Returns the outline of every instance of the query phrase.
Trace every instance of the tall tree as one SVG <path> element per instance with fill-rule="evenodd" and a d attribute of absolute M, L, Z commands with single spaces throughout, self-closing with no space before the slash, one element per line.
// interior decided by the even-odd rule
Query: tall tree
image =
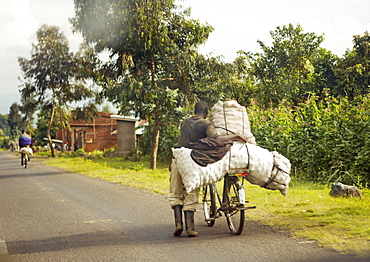
<path fill-rule="evenodd" d="M 229 76 L 224 84 L 224 92 L 226 98 L 234 99 L 244 106 L 248 106 L 251 102 L 251 98 L 255 97 L 255 85 L 254 76 L 252 71 L 254 62 L 255 62 L 253 54 L 249 52 L 239 51 L 237 52 L 238 56 L 232 63 L 227 66 L 229 72 Z"/>
<path fill-rule="evenodd" d="M 94 93 L 85 86 L 84 80 L 86 76 L 82 75 L 81 64 L 79 57 L 70 52 L 68 42 L 64 34 L 60 32 L 58 27 L 54 26 L 43 25 L 36 31 L 37 39 L 37 44 L 32 45 L 31 57 L 29 60 L 25 58 L 19 57 L 18 59 L 23 75 L 24 80 L 21 91 L 21 95 L 24 100 L 29 102 L 27 106 L 40 109 L 50 108 L 50 116 L 47 128 L 47 134 L 52 156 L 55 156 L 54 149 L 52 146 L 51 131 L 57 109 L 65 107 L 71 102 L 80 101 L 92 96 Z"/>
<path fill-rule="evenodd" d="M 312 83 L 307 85 L 307 91 L 316 94 L 324 99 L 326 90 L 330 90 L 331 93 L 338 84 L 338 80 L 334 72 L 338 62 L 339 58 L 331 52 L 323 48 L 319 48 L 317 53 L 313 55 L 312 64 L 314 71 L 312 76 L 313 80 Z"/>
<path fill-rule="evenodd" d="M 291 24 L 280 27 L 270 33 L 273 40 L 271 48 L 261 41 L 257 40 L 262 49 L 262 53 L 256 54 L 256 61 L 254 65 L 254 74 L 256 78 L 259 89 L 260 95 L 259 99 L 264 102 L 266 106 L 270 104 L 276 104 L 285 99 L 296 104 L 304 100 L 304 96 L 306 91 L 306 87 L 312 82 L 312 75 L 314 71 L 312 60 L 314 56 L 318 51 L 320 45 L 324 38 L 313 33 L 305 33 L 300 25 L 294 26 Z"/>
<path fill-rule="evenodd" d="M 14 102 L 11 106 L 9 112 L 7 120 L 9 125 L 10 131 L 10 135 L 11 139 L 15 140 L 19 135 L 21 133 L 21 129 L 26 127 L 21 114 L 20 113 L 20 105 L 19 107 L 18 103 Z"/>
<path fill-rule="evenodd" d="M 0 129 L 4 132 L 2 133 L 6 136 L 10 136 L 10 128 L 9 124 L 7 120 L 8 119 L 8 115 L 4 115 L 0 114 Z"/>
<path fill-rule="evenodd" d="M 367 31 L 363 36 L 355 35 L 353 40 L 354 44 L 353 49 L 346 52 L 344 56 L 339 62 L 335 70 L 335 73 L 339 80 L 338 86 L 335 90 L 335 94 L 338 95 L 347 96 L 351 99 L 358 95 L 368 94 L 370 91 L 370 36 Z"/>
<path fill-rule="evenodd" d="M 102 68 L 100 82 L 104 89 L 102 94 L 118 105 L 121 113 L 129 114 L 133 112 L 142 119 L 148 119 L 153 126 L 151 160 L 151 168 L 155 169 L 157 156 L 161 123 L 166 123 L 173 115 L 177 108 L 193 103 L 196 98 L 194 81 L 196 76 L 194 72 L 196 67 L 204 57 L 198 55 L 197 48 L 200 44 L 204 43 L 212 29 L 209 25 L 203 25 L 197 20 L 189 19 L 190 10 L 183 11 L 175 5 L 173 0 L 81 0 L 75 0 L 75 17 L 71 20 L 76 30 L 80 31 L 88 43 L 94 43 L 97 51 L 108 50 L 113 61 Z"/>

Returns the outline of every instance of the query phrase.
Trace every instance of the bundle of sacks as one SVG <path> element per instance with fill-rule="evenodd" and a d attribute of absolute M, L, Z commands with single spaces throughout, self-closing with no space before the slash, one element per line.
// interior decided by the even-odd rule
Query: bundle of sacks
<path fill-rule="evenodd" d="M 247 138 L 247 142 L 252 144 L 256 144 L 256 140 L 251 131 L 250 124 L 247 112 L 245 107 L 240 105 L 237 101 L 233 100 L 228 100 L 224 102 L 219 101 L 211 108 L 210 119 L 213 123 L 216 129 L 216 131 L 219 135 L 224 136 L 233 134 L 237 134 L 242 135 Z"/>
<path fill-rule="evenodd" d="M 28 147 L 22 147 L 21 149 L 20 147 L 19 153 L 29 154 L 32 155 L 33 153 L 33 152 L 32 148 Z"/>
<path fill-rule="evenodd" d="M 222 136 L 234 134 L 241 134 L 247 138 L 248 143 L 235 142 L 228 153 L 219 161 L 203 167 L 199 165 L 192 159 L 191 154 L 192 149 L 184 148 L 185 147 L 173 149 L 173 153 L 186 190 L 190 192 L 197 188 L 211 184 L 220 180 L 227 174 L 234 174 L 241 173 L 248 174 L 244 177 L 252 184 L 255 184 L 271 190 L 279 190 L 283 195 L 287 195 L 288 186 L 290 179 L 289 173 L 291 168 L 290 160 L 276 152 L 271 152 L 256 145 L 256 141 L 251 131 L 247 112 L 245 107 L 240 105 L 236 100 L 229 100 L 224 102 L 221 101 L 215 104 L 211 109 L 210 119 L 215 126 L 218 134 Z"/>
<path fill-rule="evenodd" d="M 273 190 L 279 190 L 285 196 L 287 193 L 290 178 L 289 174 L 291 165 L 288 159 L 276 152 L 271 152 L 261 147 L 247 143 L 235 142 L 228 153 L 218 162 L 203 167 L 199 165 L 192 159 L 191 154 L 192 149 L 182 147 L 173 149 L 173 154 L 176 160 L 179 172 L 180 172 L 184 186 L 188 193 L 196 189 L 216 182 L 220 180 L 227 174 L 236 174 L 243 173 L 247 175 L 243 176 L 251 183 Z"/>

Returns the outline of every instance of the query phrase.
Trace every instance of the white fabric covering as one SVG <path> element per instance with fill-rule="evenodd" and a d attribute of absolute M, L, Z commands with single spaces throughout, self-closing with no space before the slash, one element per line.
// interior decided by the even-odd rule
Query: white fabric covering
<path fill-rule="evenodd" d="M 28 147 L 24 147 L 20 149 L 19 152 L 20 153 L 27 153 L 31 155 L 33 154 L 33 152 L 32 148 Z"/>
<path fill-rule="evenodd" d="M 173 148 L 172 151 L 177 163 L 178 169 L 181 175 L 186 192 L 190 192 L 197 188 L 214 183 L 222 179 L 225 174 L 248 173 L 245 177 L 251 184 L 255 184 L 263 187 L 273 177 L 273 181 L 265 188 L 273 190 L 279 190 L 283 195 L 287 195 L 288 186 L 290 179 L 289 173 L 291 168 L 290 160 L 276 152 L 269 152 L 268 150 L 252 144 L 246 144 L 235 141 L 229 152 L 219 161 L 203 168 L 194 162 L 190 155 L 192 149 L 184 148 Z"/>
<path fill-rule="evenodd" d="M 228 100 L 224 102 L 219 101 L 211 108 L 210 119 L 213 123 L 216 128 L 216 131 L 220 136 L 231 135 L 232 133 L 226 130 L 229 130 L 236 134 L 242 135 L 247 138 L 247 142 L 252 144 L 256 144 L 256 140 L 251 131 L 250 124 L 247 112 L 245 107 L 240 105 L 237 101 L 233 100 Z"/>

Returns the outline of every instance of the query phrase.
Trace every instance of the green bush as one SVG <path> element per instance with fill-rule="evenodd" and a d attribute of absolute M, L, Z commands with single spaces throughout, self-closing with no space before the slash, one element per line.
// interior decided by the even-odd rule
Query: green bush
<path fill-rule="evenodd" d="M 328 96 L 321 102 L 314 95 L 304 103 L 293 109 L 288 105 L 262 110 L 255 106 L 251 108 L 249 114 L 252 130 L 259 145 L 268 149 L 278 151 L 290 159 L 292 163 L 292 175 L 301 179 L 324 183 L 339 181 L 349 184 L 355 184 L 361 187 L 368 187 L 370 182 L 370 126 L 370 95 L 358 97 L 351 101 L 346 98 L 335 99 Z"/>
<path fill-rule="evenodd" d="M 75 151 L 77 155 L 82 156 L 86 155 L 85 154 L 85 150 L 83 148 L 79 148 L 81 149 L 78 149 Z"/>
<path fill-rule="evenodd" d="M 94 151 L 87 153 L 85 157 L 88 159 L 99 159 L 104 158 L 104 153 L 103 151 L 95 150 Z M 77 151 L 80 150 L 79 148 Z"/>
<path fill-rule="evenodd" d="M 114 152 L 116 149 L 117 148 L 112 147 L 114 148 L 104 149 L 103 154 L 104 157 L 108 157 L 113 156 Z"/>

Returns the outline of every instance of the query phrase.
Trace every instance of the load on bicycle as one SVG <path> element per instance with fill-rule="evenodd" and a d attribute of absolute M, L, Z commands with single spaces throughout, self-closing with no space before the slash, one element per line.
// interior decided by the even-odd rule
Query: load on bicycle
<path fill-rule="evenodd" d="M 236 175 L 241 175 L 242 179 L 270 190 L 278 190 L 285 196 L 287 193 L 290 180 L 289 174 L 291 167 L 290 161 L 288 159 L 277 152 L 269 152 L 268 150 L 256 145 L 255 139 L 251 131 L 248 116 L 245 108 L 233 100 L 222 102 L 218 102 L 212 107 L 210 118 L 218 135 L 223 136 L 230 136 L 230 134 L 241 134 L 247 141 L 230 141 L 223 145 L 218 141 L 211 138 L 201 139 L 194 143 L 190 143 L 187 147 L 173 148 L 173 155 L 176 162 L 176 167 L 181 176 L 182 182 L 187 194 L 191 194 L 195 192 L 199 194 L 199 188 L 204 188 L 203 199 L 205 218 L 208 225 L 212 226 L 215 218 L 219 217 L 221 212 L 225 213 L 229 227 L 232 233 L 236 234 L 240 234 L 243 228 L 244 218 L 244 203 L 245 199 L 243 186 Z M 218 196 L 219 200 L 219 206 L 216 211 L 216 204 L 218 192 L 215 183 L 223 179 L 225 177 L 224 190 L 229 192 L 222 192 L 222 197 Z M 232 221 L 232 216 L 239 216 L 239 224 L 236 228 Z M 232 191 L 238 191 L 231 197 Z M 218 151 L 223 152 L 221 158 L 219 152 L 217 156 Z M 234 198 L 238 198 L 236 202 Z M 228 209 L 224 208 L 228 205 Z"/>

